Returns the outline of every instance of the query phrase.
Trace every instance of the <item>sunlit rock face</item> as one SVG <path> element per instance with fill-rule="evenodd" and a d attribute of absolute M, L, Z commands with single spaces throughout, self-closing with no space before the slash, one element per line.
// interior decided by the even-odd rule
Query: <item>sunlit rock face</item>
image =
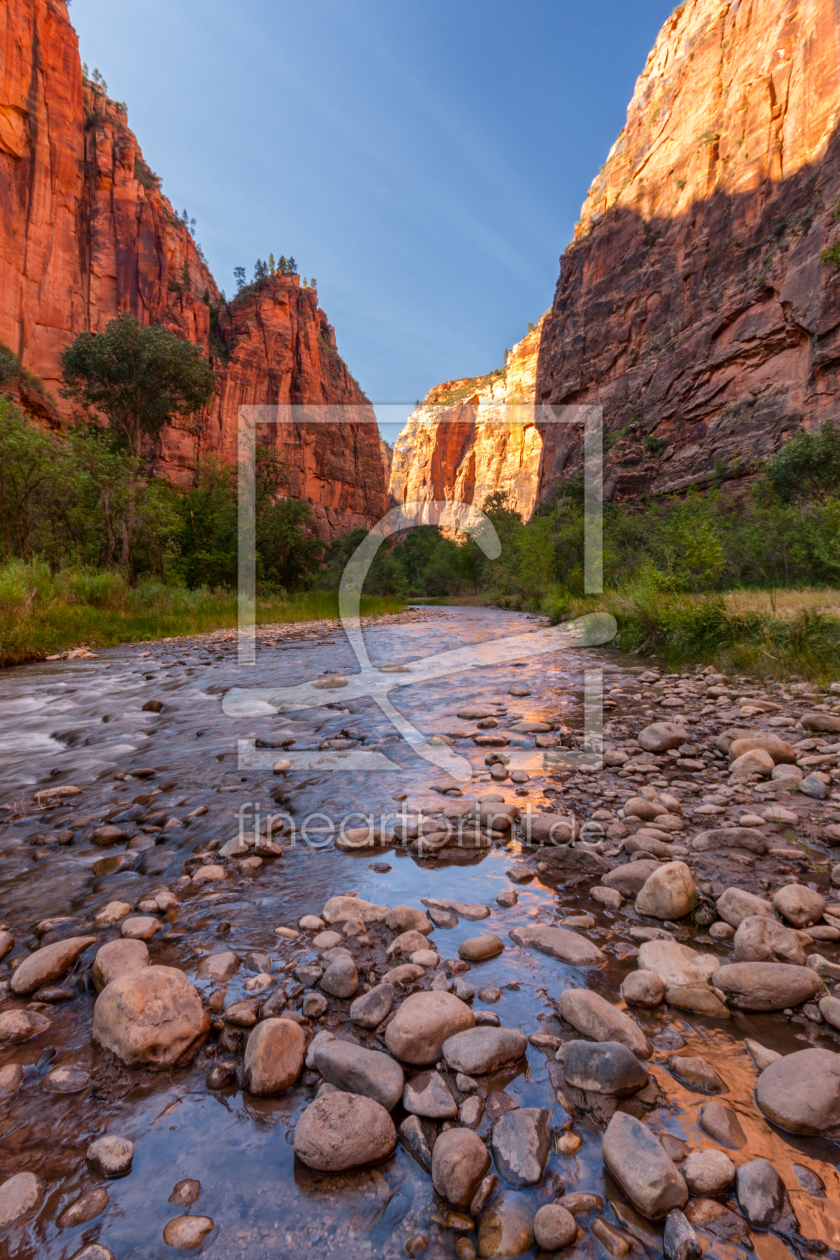
<path fill-rule="evenodd" d="M 534 418 L 536 369 L 543 320 L 509 353 L 505 368 L 482 377 L 456 380 L 434 387 L 413 414 L 396 442 L 392 460 L 389 493 L 392 503 L 399 505 L 413 502 L 456 501 L 481 505 L 487 496 L 500 490 L 508 492 L 510 504 L 527 519 L 535 506 L 543 441 Z"/>
<path fill-rule="evenodd" d="M 54 397 L 46 402 L 22 386 L 21 401 L 38 417 L 57 423 L 73 415 L 73 406 L 59 397 L 61 351 L 81 331 L 99 332 L 121 311 L 131 311 L 143 324 L 160 323 L 206 350 L 218 375 L 218 392 L 199 428 L 175 425 L 163 432 L 158 468 L 177 481 L 190 481 L 199 452 L 235 458 L 239 404 L 288 402 L 348 403 L 369 409 L 366 397 L 337 353 L 334 333 L 312 290 L 301 288 L 298 278 L 275 276 L 262 282 L 256 291 L 226 305 L 188 227 L 163 194 L 128 125 L 126 111 L 98 85 L 83 78 L 76 35 L 63 0 L 9 0 L 0 7 L 0 201 L 0 336 Z M 375 423 L 271 431 L 290 465 L 289 492 L 309 499 L 324 537 L 378 519 L 386 509 L 386 484 Z"/>
<path fill-rule="evenodd" d="M 789 435 L 838 414 L 837 387 L 840 271 L 820 254 L 840 239 L 840 224 L 832 217 L 840 192 L 837 126 L 840 86 L 838 14 L 833 0 L 765 3 L 688 0 L 666 21 L 638 81 L 625 126 L 589 192 L 573 242 L 561 259 L 561 272 L 539 354 L 537 397 L 553 403 L 601 402 L 611 440 L 605 489 L 612 497 L 682 489 L 721 474 L 746 476 Z M 548 431 L 539 493 L 544 495 L 581 455 L 576 431 L 566 426 Z"/>
<path fill-rule="evenodd" d="M 497 401 L 602 405 L 606 432 L 605 494 L 609 498 L 675 491 L 720 478 L 742 481 L 791 434 L 840 414 L 836 395 L 840 334 L 840 269 L 820 256 L 840 239 L 840 222 L 832 216 L 840 198 L 840 144 L 835 133 L 840 105 L 839 17 L 833 0 L 754 2 L 747 0 L 688 0 L 666 21 L 638 81 L 625 126 L 589 192 L 573 242 L 564 253 L 553 306 L 539 328 L 516 347 L 503 374 L 448 383 L 431 391 L 398 440 L 389 488 L 393 499 L 481 496 L 505 488 L 525 515 L 581 465 L 581 426 L 543 423 L 508 432 L 481 424 L 481 418 Z M 456 424 L 436 425 L 436 403 Z"/>

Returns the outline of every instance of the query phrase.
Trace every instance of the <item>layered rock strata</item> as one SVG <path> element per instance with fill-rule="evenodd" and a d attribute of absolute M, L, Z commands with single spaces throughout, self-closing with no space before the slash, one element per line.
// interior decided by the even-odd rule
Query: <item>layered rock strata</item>
<path fill-rule="evenodd" d="M 73 408 L 59 397 L 61 351 L 80 331 L 100 332 L 117 313 L 127 310 L 143 323 L 160 323 L 206 350 L 218 375 L 218 393 L 198 429 L 175 426 L 164 431 L 159 454 L 161 470 L 179 481 L 189 481 L 199 451 L 235 457 L 239 404 L 344 403 L 361 408 L 367 423 L 272 430 L 290 468 L 290 493 L 309 499 L 324 537 L 378 519 L 387 507 L 378 433 L 366 398 L 337 353 L 334 334 L 311 289 L 301 289 L 298 278 L 273 276 L 226 305 L 187 224 L 172 209 L 127 123 L 126 110 L 82 74 L 77 40 L 64 0 L 10 0 L 0 8 L 0 193 L 5 211 L 0 221 L 0 338 L 43 383 L 52 401 L 20 385 L 15 387 L 24 405 L 43 420 L 70 418 Z"/>

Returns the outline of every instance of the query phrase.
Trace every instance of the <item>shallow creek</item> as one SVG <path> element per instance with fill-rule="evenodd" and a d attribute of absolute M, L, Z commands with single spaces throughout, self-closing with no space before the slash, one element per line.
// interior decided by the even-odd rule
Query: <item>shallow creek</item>
<path fill-rule="evenodd" d="M 285 808 L 296 818 L 391 812 L 430 795 L 443 772 L 416 757 L 374 703 L 325 690 L 322 707 L 291 715 L 226 716 L 221 701 L 228 688 L 287 686 L 356 669 L 349 645 L 336 633 L 259 647 L 256 667 L 240 669 L 232 641 L 183 640 L 109 650 L 94 660 L 64 661 L 12 670 L 0 677 L 0 806 L 0 918 L 16 940 L 0 967 L 3 982 L 30 948 L 90 930 L 96 912 L 115 899 L 135 904 L 165 883 L 180 899 L 149 946 L 153 962 L 179 967 L 193 980 L 202 956 L 232 949 L 243 963 L 227 985 L 225 1006 L 247 997 L 249 950 L 269 955 L 273 981 L 261 998 L 285 984 L 299 1009 L 292 966 L 317 959 L 305 931 L 293 941 L 275 935 L 344 891 L 387 907 L 439 897 L 487 905 L 491 915 L 479 923 L 463 918 L 430 938 L 445 965 L 465 939 L 490 931 L 506 942 L 501 956 L 473 965 L 462 977 L 477 991 L 472 1010 L 493 1012 L 504 1026 L 571 1039 L 554 1006 L 564 988 L 592 987 L 622 1008 L 620 982 L 635 966 L 638 947 L 629 930 L 641 922 L 630 900 L 615 912 L 589 898 L 590 880 L 555 884 L 546 874 L 516 885 L 506 876 L 520 843 L 418 856 L 396 846 L 343 853 L 316 829 L 317 846 L 277 838 L 285 852 L 246 874 L 231 860 L 226 878 L 211 885 L 178 884 L 194 851 L 237 834 L 239 807 L 259 802 L 262 815 Z M 0 1181 L 29 1169 L 47 1184 L 41 1208 L 0 1241 L 9 1257 L 64 1260 L 95 1241 L 123 1260 L 177 1255 L 163 1240 L 164 1225 L 184 1210 L 167 1201 L 178 1180 L 198 1179 L 202 1194 L 188 1211 L 213 1218 L 198 1255 L 221 1257 L 356 1257 L 455 1256 L 459 1238 L 426 1173 L 401 1144 L 386 1163 L 337 1176 L 315 1174 L 294 1159 L 292 1130 L 319 1083 L 310 1071 L 280 1097 L 255 1099 L 232 1082 L 220 1091 L 207 1088 L 218 1029 L 191 1067 L 160 1073 L 128 1069 L 92 1044 L 94 945 L 61 982 L 68 1000 L 34 1004 L 52 1023 L 29 1041 L 0 1048 L 0 1065 L 24 1065 L 21 1087 L 0 1099 Z M 671 1133 L 695 1151 L 719 1145 L 699 1129 L 699 1110 L 710 1098 L 679 1083 L 667 1068 L 669 1052 L 704 1056 L 726 1083 L 725 1105 L 735 1112 L 748 1139 L 745 1149 L 727 1152 L 736 1164 L 764 1155 L 783 1176 L 800 1228 L 800 1240 L 747 1229 L 739 1242 L 699 1232 L 706 1254 L 734 1258 L 751 1250 L 763 1260 L 840 1248 L 839 1147 L 825 1140 L 782 1133 L 765 1120 L 752 1099 L 757 1073 L 743 1042 L 748 1037 L 784 1054 L 815 1044 L 837 1052 L 838 1033 L 797 1016 L 734 1013 L 724 1021 L 661 1007 L 630 1012 L 657 1048 L 649 1067 L 664 1097 L 660 1105 L 634 1111 L 658 1134 Z M 455 715 L 467 705 L 488 705 L 505 731 L 518 719 L 560 721 L 572 732 L 582 729 L 584 667 L 602 665 L 605 689 L 624 688 L 606 720 L 652 721 L 650 691 L 636 680 L 646 665 L 607 649 L 560 652 L 470 671 L 412 688 L 408 674 L 390 698 L 425 734 L 445 734 L 472 727 Z M 548 1078 L 552 1054 L 531 1047 L 515 1069 L 480 1083 L 482 1094 L 504 1089 L 519 1106 L 550 1108 L 555 1134 L 576 1133 L 583 1145 L 570 1156 L 553 1150 L 540 1185 L 520 1192 L 536 1208 L 578 1190 L 604 1196 L 605 1208 L 577 1217 L 583 1233 L 567 1254 L 607 1255 L 589 1225 L 600 1215 L 635 1238 L 630 1254 L 662 1256 L 662 1226 L 634 1219 L 601 1162 L 603 1123 L 592 1112 L 567 1112 Z M 373 664 L 406 663 L 451 648 L 525 632 L 535 624 L 518 613 L 448 608 L 423 621 L 370 628 L 364 633 Z M 462 737 L 454 746 L 474 767 L 464 797 L 497 790 L 511 803 L 561 810 L 567 776 L 545 765 L 528 734 L 511 739 L 528 753 L 529 782 L 491 781 L 485 749 Z M 269 759 L 320 747 L 329 738 L 382 752 L 395 769 L 335 771 L 293 768 L 284 777 L 239 761 L 238 739 L 271 746 Z M 94 1138 L 111 1132 L 130 1138 L 136 1145 L 130 1174 L 107 1182 L 109 1204 L 100 1215 L 74 1228 L 58 1228 L 59 1213 L 85 1188 L 105 1183 L 86 1166 L 85 1151 Z M 591 914 L 596 926 L 578 929 L 607 953 L 601 968 L 576 968 L 512 943 L 510 929 L 535 922 L 549 925 L 575 913 Z M 584 818 L 600 806 L 617 809 L 617 775 L 578 776 L 574 808 Z M 349 1023 L 347 1001 L 331 1000 L 327 1014 L 313 1024 L 379 1049 L 384 1046 Z M 106 849 L 90 843 L 91 830 L 128 810 L 134 837 Z M 731 961 L 731 947 L 686 922 L 667 926 L 679 940 Z M 43 1082 L 60 1065 L 87 1073 L 77 1093 L 52 1092 Z M 38 810 L 36 792 L 64 784 L 82 793 Z M 824 1195 L 804 1188 L 792 1165 L 816 1172 L 825 1184 Z M 0 1011 L 34 1006 L 32 998 L 7 998 Z M 118 926 L 93 931 L 101 943 L 119 936 Z M 505 908 L 495 898 L 512 888 L 519 901 Z M 35 934 L 44 919 L 73 919 Z M 145 780 L 126 776 L 138 767 L 156 772 Z M 820 941 L 819 951 L 835 961 L 837 948 Z M 270 796 L 280 786 L 289 799 L 280 807 Z M 484 1002 L 478 993 L 497 988 L 502 997 Z M 825 872 L 825 850 L 815 849 L 814 862 Z M 163 702 L 159 713 L 141 708 L 149 699 Z M 73 831 L 72 843 L 55 843 L 57 834 Z M 183 824 L 155 830 L 172 817 Z"/>

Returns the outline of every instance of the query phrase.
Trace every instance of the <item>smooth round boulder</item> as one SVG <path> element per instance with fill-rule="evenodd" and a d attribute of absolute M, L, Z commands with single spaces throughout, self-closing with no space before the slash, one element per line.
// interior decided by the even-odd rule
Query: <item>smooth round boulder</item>
<path fill-rule="evenodd" d="M 750 1225 L 755 1229 L 766 1230 L 771 1227 L 784 1208 L 786 1195 L 784 1183 L 774 1166 L 766 1159 L 758 1158 L 740 1166 L 737 1172 L 736 1191 L 739 1206 Z"/>
<path fill-rule="evenodd" d="M 538 1210 L 533 1223 L 534 1236 L 537 1246 L 548 1252 L 557 1252 L 569 1246 L 576 1240 L 577 1226 L 574 1216 L 559 1204 L 546 1204 Z"/>
<path fill-rule="evenodd" d="M 97 951 L 92 970 L 92 979 L 97 992 L 101 992 L 112 981 L 148 966 L 150 962 L 149 950 L 144 941 L 116 939 L 105 944 Z"/>
<path fill-rule="evenodd" d="M 656 973 L 641 969 L 630 973 L 625 978 L 621 986 L 621 996 L 626 1003 L 650 1009 L 660 1005 L 664 998 L 665 990 L 664 983 Z"/>
<path fill-rule="evenodd" d="M 636 909 L 639 914 L 664 920 L 678 920 L 691 912 L 697 904 L 699 894 L 690 870 L 684 862 L 676 861 L 664 864 L 650 875 L 636 898 Z"/>
<path fill-rule="evenodd" d="M 350 1006 L 349 1013 L 351 1021 L 361 1027 L 368 1029 L 376 1028 L 387 1017 L 391 1010 L 395 994 L 394 985 L 383 982 L 353 1000 Z"/>
<path fill-rule="evenodd" d="M 396 1147 L 397 1133 L 388 1111 L 373 1099 L 360 1095 L 336 1091 L 318 1096 L 301 1114 L 294 1132 L 294 1153 L 301 1161 L 313 1170 L 323 1172 L 340 1172 L 378 1162 L 390 1156 Z"/>
<path fill-rule="evenodd" d="M 105 1177 L 118 1177 L 126 1175 L 131 1170 L 135 1144 L 129 1139 L 116 1135 L 106 1135 L 93 1141 L 86 1150 L 86 1161 L 94 1171 Z"/>
<path fill-rule="evenodd" d="M 435 1191 L 453 1207 L 463 1209 L 468 1208 L 481 1181 L 490 1168 L 490 1156 L 483 1142 L 473 1130 L 465 1128 L 454 1128 L 441 1133 L 435 1143 L 432 1156 L 432 1180 Z"/>
<path fill-rule="evenodd" d="M 0 1012 L 0 1046 L 10 1043 L 15 1044 L 21 1043 L 43 1032 L 51 1026 L 51 1020 L 38 1011 L 31 1011 L 18 1008 Z"/>
<path fill-rule="evenodd" d="M 776 909 L 793 927 L 801 929 L 816 923 L 822 918 L 826 904 L 824 898 L 815 891 L 802 884 L 790 884 L 778 890 L 773 897 L 773 903 Z"/>
<path fill-rule="evenodd" d="M 735 739 L 729 746 L 729 756 L 731 763 L 747 753 L 759 749 L 769 754 L 775 764 L 795 763 L 796 753 L 790 744 L 783 740 L 779 736 L 767 734 L 758 734 Z"/>
<path fill-rule="evenodd" d="M 8 1227 L 23 1219 L 34 1211 L 40 1203 L 44 1194 L 44 1184 L 40 1177 L 27 1170 L 14 1175 L 0 1185 L 0 1228 Z"/>
<path fill-rule="evenodd" d="M 817 1135 L 840 1125 L 840 1055 L 824 1049 L 814 1048 L 794 1052 L 772 1062 L 760 1075 L 755 1090 L 755 1099 L 760 1109 L 766 1117 L 781 1128 L 790 1132 L 811 1135 Z"/>
<path fill-rule="evenodd" d="M 636 1093 L 647 1085 L 649 1078 L 647 1070 L 630 1050 L 620 1042 L 608 1041 L 598 1043 L 577 1040 L 563 1043 L 555 1055 L 563 1064 L 565 1079 L 570 1086 L 582 1090 L 618 1097 L 625 1097 Z"/>
<path fill-rule="evenodd" d="M 339 956 L 330 961 L 320 980 L 320 986 L 322 990 L 331 996 L 344 999 L 350 999 L 358 990 L 358 973 L 352 956 L 343 953 Z"/>
<path fill-rule="evenodd" d="M 180 969 L 154 966 L 124 974 L 107 985 L 98 996 L 94 1007 L 93 1040 L 102 1048 L 110 1051 L 128 1066 L 164 1069 L 189 1063 L 206 1038 L 211 1023 L 197 991 Z"/>
<path fill-rule="evenodd" d="M 249 1093 L 259 1097 L 268 1097 L 284 1092 L 296 1082 L 303 1068 L 305 1052 L 305 1038 L 301 1027 L 290 1019 L 270 1018 L 260 1022 L 248 1037 L 244 1062 L 244 1084 Z"/>
<path fill-rule="evenodd" d="M 346 1092 L 372 1098 L 389 1111 L 401 1100 L 404 1084 L 404 1074 L 399 1064 L 389 1056 L 379 1051 L 368 1049 L 348 1040 L 332 1039 L 313 1046 L 311 1059 L 314 1067 L 329 1083 Z"/>
<path fill-rule="evenodd" d="M 149 915 L 144 916 L 131 916 L 123 920 L 120 926 L 121 938 L 145 941 L 151 940 L 161 928 L 161 924 L 158 919 Z"/>
<path fill-rule="evenodd" d="M 679 724 L 671 722 L 655 722 L 644 728 L 638 736 L 638 743 L 644 751 L 655 753 L 662 753 L 686 743 L 692 739 L 689 731 Z"/>
<path fill-rule="evenodd" d="M 656 859 L 637 858 L 627 864 L 616 867 L 601 877 L 602 886 L 616 890 L 625 898 L 635 898 L 641 891 L 648 879 L 659 869 L 660 864 Z"/>
<path fill-rule="evenodd" d="M 431 1119 L 444 1120 L 454 1119 L 458 1114 L 458 1107 L 445 1078 L 435 1071 L 424 1071 L 406 1083 L 402 1095 L 403 1108 L 410 1113 Z"/>
<path fill-rule="evenodd" d="M 37 949 L 20 963 L 11 977 L 10 986 L 12 993 L 18 996 L 29 995 L 42 986 L 51 983 L 65 975 L 82 952 L 97 941 L 96 936 L 76 936 Z"/>
<path fill-rule="evenodd" d="M 806 953 L 795 933 L 776 920 L 762 916 L 752 916 L 742 920 L 734 937 L 734 957 L 736 962 L 777 962 L 800 966 L 805 966 Z"/>
<path fill-rule="evenodd" d="M 497 1071 L 502 1067 L 516 1062 L 524 1055 L 527 1047 L 527 1036 L 517 1029 L 482 1026 L 460 1032 L 447 1039 L 443 1044 L 442 1050 L 445 1061 L 452 1070 L 470 1076 L 484 1075 Z"/>
<path fill-rule="evenodd" d="M 533 1249 L 535 1238 L 533 1226 L 534 1218 L 533 1205 L 525 1195 L 507 1194 L 484 1211 L 479 1221 L 478 1234 L 478 1254 L 485 1260 L 503 1260 L 525 1254 Z"/>
<path fill-rule="evenodd" d="M 639 1026 L 630 1016 L 616 1008 L 600 995 L 590 990 L 578 989 L 565 989 L 561 995 L 559 1004 L 561 1017 L 576 1030 L 596 1041 L 616 1041 L 626 1046 L 640 1059 L 650 1059 L 653 1053 L 653 1047 Z"/>
<path fill-rule="evenodd" d="M 488 934 L 471 938 L 461 943 L 458 952 L 460 958 L 472 962 L 479 962 L 496 957 L 504 950 L 504 944 L 500 938 L 492 934 Z"/>
<path fill-rule="evenodd" d="M 805 776 L 804 773 L 798 766 L 783 763 L 776 765 L 771 776 L 772 780 L 785 784 L 791 789 L 802 782 Z"/>
<path fill-rule="evenodd" d="M 624 1112 L 615 1112 L 603 1138 L 602 1155 L 605 1166 L 624 1191 L 631 1203 L 641 1215 L 649 1219 L 660 1219 L 673 1210 L 685 1207 L 689 1197 L 685 1181 L 655 1135 L 644 1123 Z"/>
<path fill-rule="evenodd" d="M 690 1194 L 695 1197 L 713 1197 L 724 1192 L 732 1185 L 735 1179 L 735 1166 L 724 1152 L 713 1149 L 691 1152 L 680 1167 Z"/>
<path fill-rule="evenodd" d="M 632 797 L 624 802 L 623 808 L 625 817 L 631 817 L 639 819 L 645 822 L 652 822 L 662 815 L 668 814 L 670 810 L 663 804 L 652 801 L 644 797 Z"/>
<path fill-rule="evenodd" d="M 728 963 L 712 975 L 712 984 L 726 995 L 729 1003 L 741 1011 L 785 1011 L 786 1007 L 795 1007 L 814 998 L 822 989 L 822 980 L 810 966 L 795 966 L 785 963 Z"/>
<path fill-rule="evenodd" d="M 715 972 L 710 982 L 725 994 L 728 1002 L 738 1009 L 753 1011 L 775 1011 L 797 1006 L 815 997 L 823 988 L 822 980 L 812 968 L 772 962 L 745 962 L 725 965 Z"/>
<path fill-rule="evenodd" d="M 163 1239 L 166 1245 L 174 1249 L 188 1251 L 197 1249 L 215 1226 L 211 1217 L 203 1216 L 182 1215 L 169 1221 L 163 1231 Z"/>
<path fill-rule="evenodd" d="M 475 1026 L 475 1018 L 468 1005 L 450 993 L 443 991 L 417 992 L 406 998 L 386 1029 L 385 1040 L 389 1051 L 398 1059 L 414 1065 L 423 1066 L 436 1063 L 439 1059 L 444 1042 L 452 1036 Z"/>
<path fill-rule="evenodd" d="M 742 754 L 736 759 L 732 761 L 729 768 L 731 774 L 742 774 L 759 775 L 763 777 L 770 777 L 775 767 L 775 763 L 773 757 L 763 749 L 756 748 Z"/>
<path fill-rule="evenodd" d="M 774 908 L 768 901 L 744 890 L 732 887 L 724 892 L 717 900 L 716 907 L 718 917 L 737 930 L 741 923 L 746 917 L 760 916 L 775 918 Z"/>
<path fill-rule="evenodd" d="M 386 926 L 392 931 L 400 933 L 410 930 L 418 931 L 425 935 L 430 935 L 433 930 L 433 925 L 426 914 L 408 905 L 398 905 L 390 910 L 386 916 L 385 921 Z"/>

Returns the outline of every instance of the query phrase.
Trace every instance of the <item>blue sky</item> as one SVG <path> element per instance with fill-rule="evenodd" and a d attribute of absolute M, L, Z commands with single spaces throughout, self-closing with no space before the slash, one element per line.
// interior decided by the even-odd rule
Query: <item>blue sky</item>
<path fill-rule="evenodd" d="M 373 402 L 412 402 L 439 381 L 491 371 L 551 302 L 561 253 L 571 237 L 585 193 L 623 123 L 637 75 L 674 0 L 465 0 L 296 0 L 73 0 L 70 15 L 79 34 L 82 60 L 102 71 L 112 96 L 128 104 L 130 125 L 175 207 L 189 210 L 218 284 L 232 294 L 234 266 L 245 265 L 250 279 L 256 258 L 293 254 L 303 275 L 317 277 L 320 302 L 336 328 L 339 350 Z"/>

